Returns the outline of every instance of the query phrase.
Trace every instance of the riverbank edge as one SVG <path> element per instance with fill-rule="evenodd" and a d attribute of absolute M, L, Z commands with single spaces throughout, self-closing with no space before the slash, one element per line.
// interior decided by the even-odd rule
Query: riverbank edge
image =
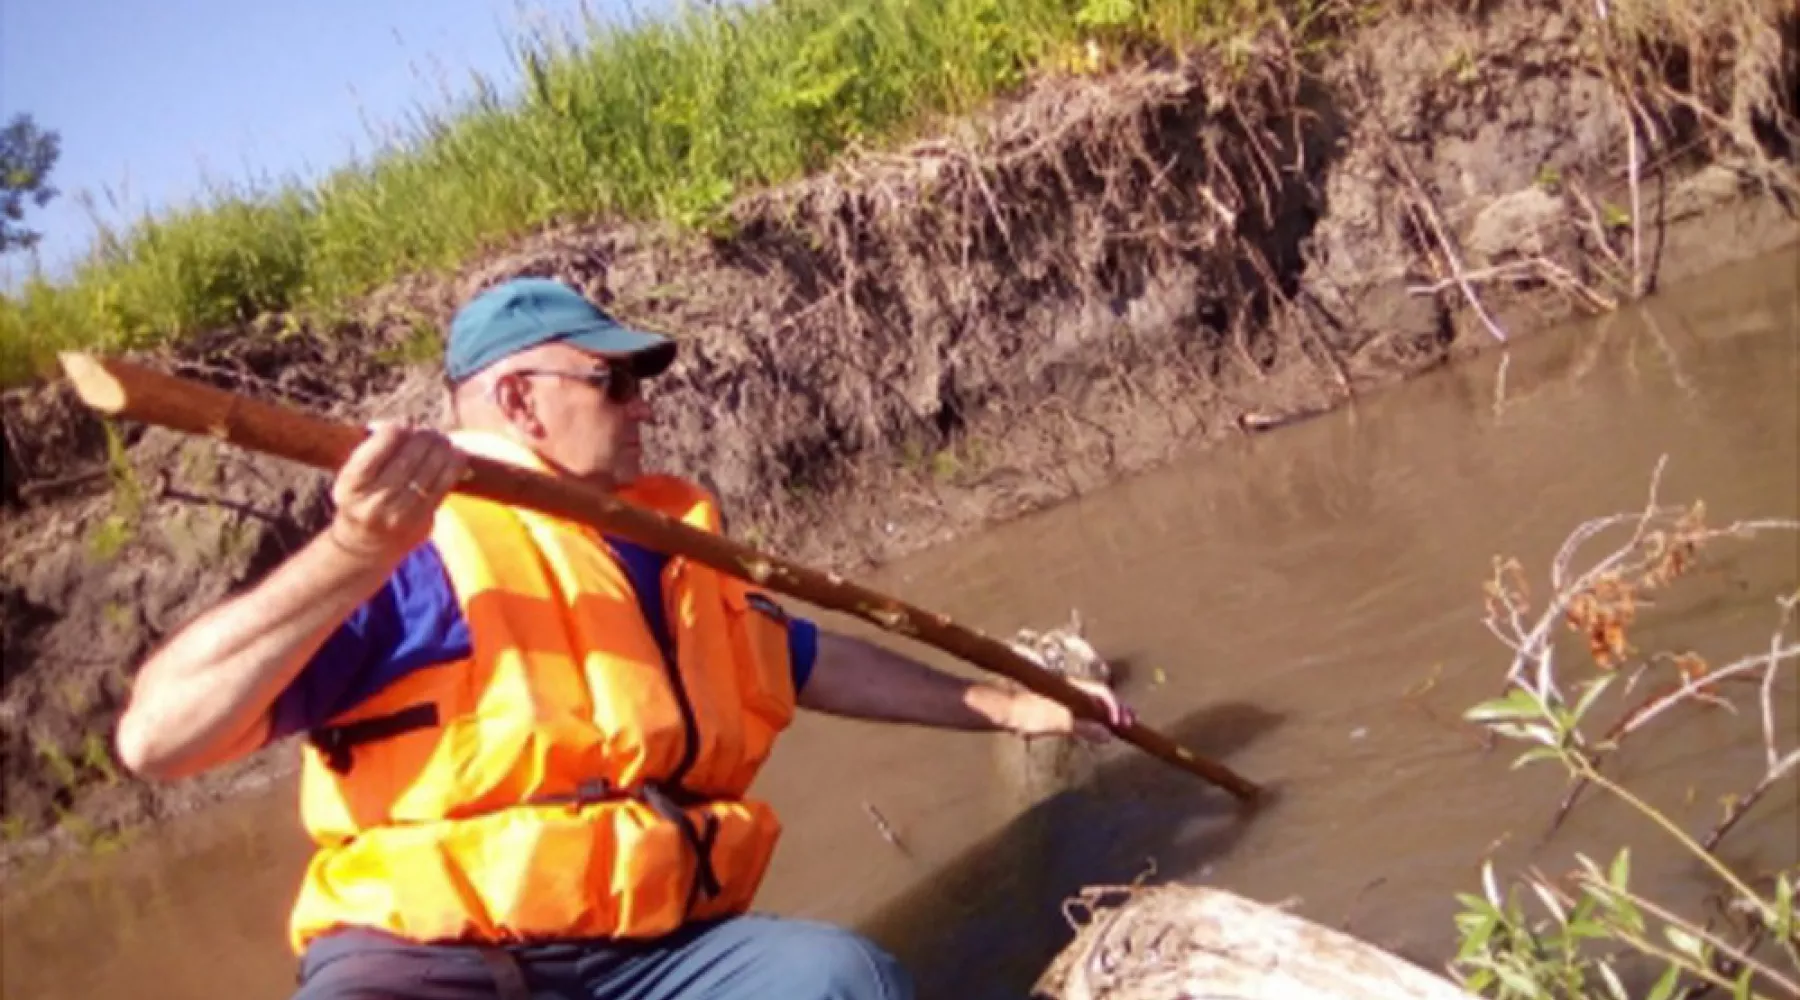
<path fill-rule="evenodd" d="M 1780 183 L 1793 161 L 1674 119 L 1625 134 L 1621 82 L 1588 52 L 1593 27 L 1568 5 L 1519 1 L 1482 15 L 1395 14 L 1359 28 L 1324 58 L 1310 61 L 1277 31 L 1228 60 L 1218 53 L 1049 81 L 961 130 L 895 155 L 855 158 L 823 177 L 743 200 L 730 238 L 694 241 L 651 230 L 568 230 L 539 236 L 443 279 L 387 288 L 347 329 L 296 329 L 274 316 L 153 360 L 223 385 L 346 416 L 440 416 L 430 355 L 448 312 L 473 289 L 518 273 L 562 276 L 637 323 L 681 331 L 685 354 L 659 397 L 670 417 L 648 441 L 669 468 L 698 476 L 725 500 L 736 536 L 814 565 L 851 573 L 1086 492 L 1221 441 L 1320 413 L 1582 312 L 1614 307 L 1657 285 L 1788 245 L 1800 236 Z M 120 775 L 109 740 L 134 664 L 167 629 L 264 572 L 323 522 L 324 478 L 151 430 L 98 424 L 54 386 L 7 395 L 9 480 L 21 488 L 5 524 L 6 687 L 0 698 L 0 772 L 6 776 L 0 870 L 70 849 L 113 850 L 126 832 L 286 778 L 295 761 L 286 747 L 179 786 L 148 786 Z M 1792 35 L 1774 37 L 1771 90 L 1792 95 Z"/>

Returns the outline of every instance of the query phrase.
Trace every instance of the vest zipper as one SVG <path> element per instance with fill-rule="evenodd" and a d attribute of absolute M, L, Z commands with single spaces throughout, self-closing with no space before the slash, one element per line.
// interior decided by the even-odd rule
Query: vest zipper
<path fill-rule="evenodd" d="M 663 658 L 683 723 L 684 743 L 682 755 L 666 783 L 667 787 L 679 793 L 686 792 L 681 783 L 697 759 L 700 743 L 697 717 L 679 667 L 679 641 L 677 637 L 677 616 L 672 613 L 678 588 L 672 585 L 685 575 L 686 564 L 677 557 L 672 559 L 665 573 L 662 597 L 664 617 L 670 645 Z M 669 801 L 665 793 L 651 789 L 652 804 L 660 812 L 670 809 L 669 819 L 676 823 L 694 856 L 694 880 L 684 906 L 684 912 L 690 914 L 703 894 L 710 898 L 722 891 L 711 861 L 712 846 L 717 834 L 716 819 L 709 815 L 706 834 L 700 834 L 679 804 Z"/>
<path fill-rule="evenodd" d="M 686 563 L 677 556 L 669 560 L 661 575 L 659 591 L 668 643 L 658 643 L 665 671 L 681 717 L 684 738 L 682 754 L 673 770 L 664 781 L 651 783 L 644 788 L 646 802 L 657 812 L 676 825 L 695 856 L 695 879 L 684 908 L 690 913 L 701 895 L 715 896 L 722 891 L 711 863 L 712 844 L 717 835 L 716 820 L 709 816 L 706 833 L 700 833 L 678 803 L 667 793 L 688 794 L 681 784 L 697 760 L 700 744 L 697 716 L 680 669 L 677 633 L 677 616 L 671 613 L 677 588 L 672 585 L 685 575 Z M 623 563 L 616 550 L 608 543 L 615 559 Z"/>
<path fill-rule="evenodd" d="M 667 780 L 667 785 L 679 789 L 686 775 L 696 762 L 700 746 L 697 716 L 680 671 L 678 641 L 676 637 L 676 616 L 670 613 L 675 590 L 667 585 L 685 574 L 685 564 L 678 561 L 672 561 L 663 590 L 664 619 L 669 631 L 670 647 L 664 651 L 664 663 L 682 720 L 684 737 L 683 751 L 676 767 Z"/>

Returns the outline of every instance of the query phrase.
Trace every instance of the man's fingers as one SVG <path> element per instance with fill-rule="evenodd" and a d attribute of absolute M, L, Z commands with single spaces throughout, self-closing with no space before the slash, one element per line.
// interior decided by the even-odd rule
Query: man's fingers
<path fill-rule="evenodd" d="M 467 467 L 466 458 L 462 452 L 444 439 L 430 449 L 427 455 L 421 462 L 416 479 L 434 507 L 460 480 Z"/>
<path fill-rule="evenodd" d="M 1112 728 L 1118 728 L 1130 725 L 1136 720 L 1134 714 L 1119 701 L 1116 694 L 1108 687 L 1098 682 L 1086 680 L 1073 680 L 1073 684 L 1096 700 L 1102 708 Z"/>
<path fill-rule="evenodd" d="M 335 480 L 331 496 L 337 509 L 330 531 L 340 547 L 370 558 L 401 554 L 427 537 L 438 505 L 467 469 L 466 460 L 443 433 L 388 421 L 372 422 L 370 436 L 357 446 Z"/>
<path fill-rule="evenodd" d="M 369 482 L 365 492 L 372 494 L 389 493 L 396 499 L 414 502 L 430 498 L 426 492 L 429 484 L 420 481 L 425 463 L 435 444 L 437 436 L 433 432 L 412 430 L 404 433 L 405 439 L 379 468 Z"/>
<path fill-rule="evenodd" d="M 337 474 L 333 492 L 340 507 L 346 499 L 364 493 L 397 449 L 404 443 L 405 431 L 403 426 L 391 421 L 371 421 L 369 436 L 355 448 Z"/>
<path fill-rule="evenodd" d="M 1116 729 L 1127 727 L 1135 723 L 1135 715 L 1118 701 L 1112 691 L 1103 684 L 1083 679 L 1070 678 L 1071 684 L 1094 699 L 1100 715 L 1105 721 L 1096 720 L 1074 710 L 1057 700 L 1033 693 L 1022 694 L 1012 728 L 1026 737 L 1055 735 L 1070 736 L 1093 742 L 1103 742 L 1113 737 Z"/>
<path fill-rule="evenodd" d="M 1135 723 L 1135 715 L 1130 708 L 1117 698 L 1115 694 L 1109 692 L 1105 698 L 1107 704 L 1112 725 L 1116 728 L 1124 728 Z"/>
<path fill-rule="evenodd" d="M 397 545 L 418 533 L 466 466 L 462 455 L 442 433 L 388 421 L 372 422 L 370 436 L 358 446 L 341 471 L 331 493 L 340 518 L 377 547 Z"/>

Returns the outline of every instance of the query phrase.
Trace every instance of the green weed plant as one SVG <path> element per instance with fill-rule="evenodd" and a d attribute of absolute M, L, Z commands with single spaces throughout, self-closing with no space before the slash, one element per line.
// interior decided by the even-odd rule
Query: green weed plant
<path fill-rule="evenodd" d="M 1706 527 L 1703 507 L 1661 507 L 1653 502 L 1643 512 L 1600 519 L 1578 527 L 1556 559 L 1548 602 L 1536 612 L 1517 562 L 1500 562 L 1488 590 L 1488 626 L 1515 654 L 1506 693 L 1465 713 L 1496 738 L 1523 746 L 1513 766 L 1561 766 L 1571 783 L 1552 830 L 1589 789 L 1621 803 L 1668 848 L 1706 874 L 1708 899 L 1659 899 L 1632 878 L 1632 853 L 1623 847 L 1604 860 L 1576 854 L 1574 869 L 1556 876 L 1534 870 L 1503 880 L 1490 860 L 1481 869 L 1482 892 L 1461 894 L 1455 921 L 1461 946 L 1450 966 L 1470 993 L 1505 1000 L 1668 1000 L 1710 994 L 1739 998 L 1800 996 L 1800 926 L 1794 906 L 1800 859 L 1778 860 L 1773 870 L 1747 870 L 1718 847 L 1748 811 L 1800 771 L 1800 747 L 1792 746 L 1792 724 L 1780 724 L 1778 682 L 1800 662 L 1800 644 L 1791 633 L 1800 590 L 1778 600 L 1778 618 L 1768 645 L 1729 663 L 1710 663 L 1697 653 L 1644 652 L 1632 647 L 1640 617 L 1679 579 L 1690 575 L 1706 545 L 1800 529 L 1793 521 L 1740 522 L 1722 530 Z M 1707 833 L 1688 829 L 1606 765 L 1632 741 L 1642 741 L 1706 710 L 1730 714 L 1763 744 L 1766 768 L 1724 798 L 1729 805 Z M 1574 560 L 1581 547 L 1606 532 L 1630 529 L 1630 539 L 1577 574 Z M 1566 629 L 1576 634 L 1583 655 L 1568 661 L 1555 636 Z M 1625 701 L 1619 695 L 1635 687 L 1641 693 Z"/>

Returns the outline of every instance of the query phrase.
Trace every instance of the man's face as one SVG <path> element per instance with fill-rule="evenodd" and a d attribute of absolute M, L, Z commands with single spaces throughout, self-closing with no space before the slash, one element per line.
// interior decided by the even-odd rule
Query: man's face
<path fill-rule="evenodd" d="M 542 457 L 571 475 L 606 489 L 627 485 L 643 473 L 641 427 L 653 416 L 637 379 L 625 362 L 613 362 L 566 344 L 554 343 L 527 350 L 511 359 L 493 385 L 496 400 L 510 423 Z"/>

